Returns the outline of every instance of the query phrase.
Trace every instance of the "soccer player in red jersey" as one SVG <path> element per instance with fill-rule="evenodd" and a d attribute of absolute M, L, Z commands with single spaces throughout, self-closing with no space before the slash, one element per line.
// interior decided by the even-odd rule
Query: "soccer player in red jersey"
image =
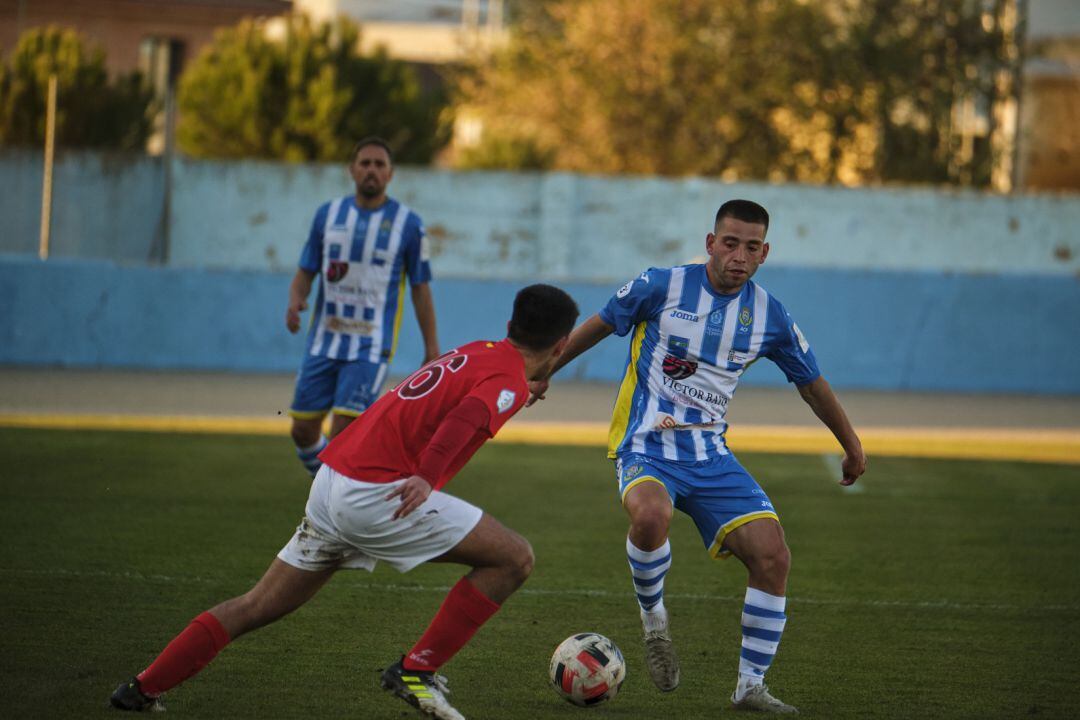
<path fill-rule="evenodd" d="M 531 285 L 517 293 L 506 339 L 496 342 L 478 340 L 443 355 L 404 380 L 331 441 L 320 457 L 324 464 L 313 482 L 302 523 L 256 585 L 249 592 L 224 602 L 197 616 L 144 671 L 118 687 L 111 697 L 112 706 L 125 710 L 163 709 L 160 695 L 201 670 L 229 641 L 287 615 L 308 601 L 339 568 L 372 569 L 380 559 L 403 573 L 424 562 L 452 562 L 472 567 L 450 591 L 424 634 L 404 656 L 382 673 L 382 686 L 429 716 L 446 720 L 464 720 L 446 699 L 446 679 L 435 672 L 456 654 L 530 574 L 534 557 L 528 541 L 478 508 L 441 490 L 484 442 L 490 438 L 523 406 L 529 395 L 528 382 L 548 377 L 578 316 L 578 308 L 568 294 L 550 285 Z"/>

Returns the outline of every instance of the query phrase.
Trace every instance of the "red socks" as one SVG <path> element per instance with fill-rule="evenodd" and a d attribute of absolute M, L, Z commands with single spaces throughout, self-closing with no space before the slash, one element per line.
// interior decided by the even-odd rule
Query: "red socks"
<path fill-rule="evenodd" d="M 482 625 L 499 609 L 497 605 L 463 577 L 450 591 L 425 633 L 404 659 L 404 668 L 415 671 L 434 671 L 450 660 L 469 640 Z M 204 612 L 193 620 L 181 633 L 174 638 L 148 668 L 138 675 L 142 692 L 153 698 L 178 685 L 201 670 L 231 641 L 228 632 L 210 612 Z"/>
<path fill-rule="evenodd" d="M 436 670 L 451 659 L 469 640 L 482 625 L 501 607 L 487 597 L 464 577 L 449 592 L 439 610 L 422 637 L 404 658 L 403 665 L 406 670 L 429 672 Z"/>
<path fill-rule="evenodd" d="M 227 631 L 210 612 L 204 612 L 193 620 L 181 633 L 174 638 L 151 665 L 137 676 L 144 695 L 155 697 L 178 685 L 198 672 L 216 656 L 230 641 Z"/>

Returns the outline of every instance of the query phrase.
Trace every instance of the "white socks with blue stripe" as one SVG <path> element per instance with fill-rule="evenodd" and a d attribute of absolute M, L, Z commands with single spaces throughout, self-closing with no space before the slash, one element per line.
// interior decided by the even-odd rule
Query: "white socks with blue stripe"
<path fill-rule="evenodd" d="M 661 547 L 651 551 L 645 551 L 637 548 L 627 536 L 626 549 L 637 599 L 642 611 L 642 618 L 646 632 L 657 630 L 665 630 L 667 625 L 667 615 L 663 600 L 663 589 L 664 579 L 671 566 L 671 547 L 667 539 Z"/>
<path fill-rule="evenodd" d="M 739 665 L 739 678 L 734 700 L 739 701 L 751 687 L 763 684 L 765 673 L 768 669 L 777 650 L 786 621 L 785 609 L 786 605 L 786 597 L 772 595 L 763 591 L 747 587 L 742 615 L 742 646 Z"/>
<path fill-rule="evenodd" d="M 318 458 L 319 453 L 328 445 L 328 438 L 324 435 L 320 435 L 319 440 L 313 445 L 306 447 L 296 447 L 298 457 L 303 465 L 308 470 L 313 478 L 321 466 L 321 462 Z"/>

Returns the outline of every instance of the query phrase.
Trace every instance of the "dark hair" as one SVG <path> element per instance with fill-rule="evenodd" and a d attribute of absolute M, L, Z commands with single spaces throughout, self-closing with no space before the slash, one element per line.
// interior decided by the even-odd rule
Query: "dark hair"
<path fill-rule="evenodd" d="M 579 315 L 579 311 L 575 302 L 565 291 L 551 285 L 543 284 L 534 284 L 520 290 L 515 297 L 512 317 L 509 324 L 508 337 L 515 343 L 531 350 L 538 351 L 546 350 L 554 345 L 562 338 L 570 333 Z"/>
<path fill-rule="evenodd" d="M 764 225 L 767 232 L 769 224 L 769 215 L 763 206 L 750 200 L 734 199 L 722 204 L 716 214 L 715 225 L 719 225 L 722 218 L 729 216 L 744 222 Z"/>
<path fill-rule="evenodd" d="M 393 152 L 388 142 L 380 137 L 376 136 L 367 136 L 358 141 L 353 147 L 350 157 L 350 162 L 354 161 L 359 151 L 365 147 L 374 145 L 380 147 L 386 151 L 391 165 L 393 164 Z"/>

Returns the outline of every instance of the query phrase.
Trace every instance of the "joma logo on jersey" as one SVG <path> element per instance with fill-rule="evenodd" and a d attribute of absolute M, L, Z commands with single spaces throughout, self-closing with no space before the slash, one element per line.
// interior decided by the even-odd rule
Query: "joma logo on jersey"
<path fill-rule="evenodd" d="M 685 320 L 692 322 L 699 322 L 700 318 L 698 315 L 680 310 L 675 310 L 670 313 L 670 317 L 678 319 Z"/>

